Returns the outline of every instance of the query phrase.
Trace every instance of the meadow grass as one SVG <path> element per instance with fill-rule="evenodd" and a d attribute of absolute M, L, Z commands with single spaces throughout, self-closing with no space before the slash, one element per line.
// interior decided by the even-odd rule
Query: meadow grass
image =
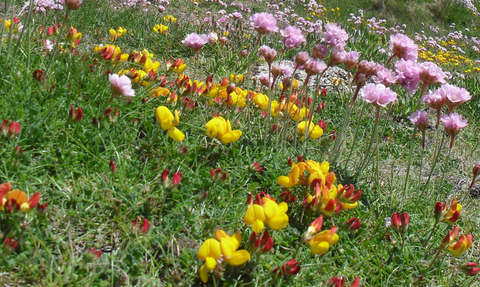
<path fill-rule="evenodd" d="M 449 1 L 419 1 L 411 5 L 398 1 L 349 1 L 341 4 L 325 0 L 317 5 L 323 12 L 312 15 L 306 3 L 298 1 L 274 1 L 270 3 L 242 1 L 226 8 L 217 2 L 179 0 L 142 7 L 141 0 L 133 7 L 125 7 L 117 2 L 87 1 L 64 20 L 65 10 L 29 14 L 21 11 L 20 3 L 5 1 L 4 18 L 19 17 L 24 27 L 18 31 L 13 21 L 5 30 L 1 45 L 0 120 L 8 120 L 0 136 L 0 184 L 10 182 L 13 190 L 22 190 L 30 198 L 38 191 L 41 204 L 49 203 L 45 210 L 38 208 L 30 212 L 15 205 L 7 195 L 0 208 L 1 283 L 8 286 L 203 286 L 198 272 L 204 263 L 197 255 L 202 244 L 220 229 L 231 235 L 235 232 L 242 234 L 240 249 L 249 249 L 252 258 L 239 267 L 220 262 L 210 275 L 207 286 L 324 286 L 335 276 L 345 276 L 348 286 L 358 275 L 361 286 L 479 286 L 478 277 L 465 275 L 458 266 L 471 262 L 479 263 L 478 200 L 470 196 L 471 169 L 478 163 L 479 75 L 474 31 L 480 22 L 473 12 Z M 375 125 L 375 107 L 358 98 L 350 109 L 352 94 L 347 82 L 328 86 L 326 95 L 315 100 L 326 105 L 320 112 L 311 106 L 315 125 L 320 119 L 327 125 L 319 139 L 295 140 L 296 121 L 275 117 L 266 125 L 267 116 L 252 97 L 246 97 L 244 108 L 229 98 L 248 90 L 268 94 L 268 89 L 254 83 L 248 74 L 253 64 L 261 61 L 257 54 L 259 46 L 265 44 L 279 51 L 278 60 L 293 60 L 298 51 L 310 51 L 323 39 L 319 33 L 305 33 L 307 41 L 297 48 L 285 51 L 280 33 L 259 37 L 248 21 L 252 13 L 275 12 L 275 4 L 298 14 L 285 16 L 281 28 L 296 23 L 300 17 L 338 22 L 350 35 L 345 50 L 361 52 L 363 59 L 385 64 L 389 55 L 390 28 L 407 24 L 403 31 L 413 39 L 415 32 L 438 38 L 436 47 L 427 46 L 425 39 L 415 42 L 438 56 L 443 38 L 447 43 L 453 38 L 448 33 L 462 30 L 466 37 L 444 46 L 452 52 L 461 47 L 467 60 L 443 56 L 431 59 L 453 74 L 447 82 L 466 88 L 474 98 L 455 110 L 468 119 L 468 125 L 456 137 L 450 154 L 448 147 L 449 139 L 441 124 L 435 128 L 435 111 L 430 108 L 425 151 L 421 146 L 421 132 L 415 137 L 409 183 L 404 191 L 414 126 L 407 117 L 418 108 L 426 109 L 425 105 L 417 106 L 418 91 L 410 97 L 399 85 L 391 86 L 400 99 L 381 111 L 377 135 L 369 145 Z M 339 184 L 352 184 L 362 193 L 357 206 L 329 217 L 324 215 L 323 232 L 337 226 L 339 240 L 322 255 L 313 255 L 304 237 L 309 224 L 321 214 L 305 208 L 303 201 L 315 189 L 298 185 L 288 188 L 298 199 L 288 203 L 288 226 L 274 230 L 269 226 L 274 248 L 264 254 L 255 254 L 248 242 L 253 229 L 244 222 L 248 196 L 265 192 L 279 203 L 288 200 L 280 195 L 286 189 L 277 182 L 280 176 L 289 174 L 293 163 L 301 165 L 302 160 L 321 163 L 328 160 Z M 473 244 L 458 259 L 439 247 L 453 224 L 436 223 L 434 209 L 436 202 L 447 202 L 448 209 L 454 198 L 463 206 L 459 220 L 460 234 L 473 234 Z M 165 65 L 180 58 L 187 64 L 184 74 L 206 86 L 213 82 L 222 90 L 222 80 L 232 74 L 247 75 L 247 81 L 235 84 L 239 88 L 222 100 L 191 89 L 193 84 Z M 217 115 L 229 119 L 233 130 L 243 131 L 239 140 L 227 144 L 207 135 L 205 124 Z M 180 112 L 176 127 L 186 138 L 178 143 L 159 124 L 155 112 L 160 105 Z M 198 53 L 181 43 L 190 32 L 207 33 L 214 31 L 227 42 L 206 45 Z M 108 75 L 123 72 L 131 77 L 135 97 L 113 97 Z M 395 212 L 411 216 L 408 230 L 394 231 L 387 223 Z M 102 54 L 101 45 L 114 44 L 130 56 L 130 60 L 113 60 Z M 230 13 L 242 11 L 243 19 L 231 18 L 217 28 L 205 22 L 204 17 L 221 18 L 220 9 Z M 151 53 L 152 64 L 159 62 L 155 75 L 139 75 Z M 352 217 L 361 219 L 361 227 L 352 233 L 342 226 Z M 109 29 L 126 28 L 127 33 L 110 42 Z M 442 137 L 446 137 L 430 181 L 426 184 Z M 79 43 L 65 37 L 72 27 L 82 34 Z M 349 21 L 360 7 L 365 11 L 359 24 Z M 157 23 L 169 26 L 166 34 L 154 33 L 152 29 Z M 64 21 L 57 34 L 47 35 L 48 28 Z M 69 117 L 72 108 L 82 108 L 82 118 Z M 20 132 L 8 131 L 12 120 L 21 124 Z M 166 96 L 151 93 L 160 86 L 169 89 Z M 367 23 L 371 16 L 388 19 L 385 23 Z M 420 31 L 431 25 L 439 25 L 439 33 Z M 298 272 L 286 263 L 293 259 L 300 263 Z M 49 50 L 44 40 L 57 41 Z M 239 9 L 239 3 L 251 9 L 251 13 Z M 279 101 L 280 89 L 274 88 L 275 99 Z M 287 270 L 274 276 L 275 267 Z M 177 17 L 176 21 L 164 19 L 168 14 Z M 452 19 L 458 19 L 457 26 L 451 29 Z M 158 5 L 165 6 L 166 12 L 158 12 Z M 386 33 L 378 34 L 379 27 L 386 27 Z M 424 15 L 424 25 L 419 24 L 419 15 Z M 342 126 L 348 112 L 350 121 Z M 441 86 L 435 83 L 430 90 Z"/>

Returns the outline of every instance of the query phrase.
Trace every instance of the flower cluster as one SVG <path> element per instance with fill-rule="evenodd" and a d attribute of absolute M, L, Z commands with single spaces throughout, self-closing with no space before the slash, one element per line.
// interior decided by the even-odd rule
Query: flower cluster
<path fill-rule="evenodd" d="M 174 111 L 174 115 L 166 106 L 159 106 L 156 110 L 155 116 L 159 122 L 162 129 L 167 132 L 168 136 L 174 140 L 180 142 L 184 140 L 185 136 L 177 127 L 179 123 L 179 115 L 177 110 Z"/>
<path fill-rule="evenodd" d="M 207 283 L 209 275 L 215 271 L 221 272 L 223 262 L 235 266 L 242 265 L 250 259 L 250 253 L 245 250 L 237 250 L 240 246 L 242 238 L 241 234 L 235 233 L 231 236 L 230 236 L 222 230 L 217 230 L 215 233 L 215 238 L 208 239 L 202 243 L 197 253 L 197 258 L 206 262 L 200 269 L 199 274 L 202 282 Z"/>

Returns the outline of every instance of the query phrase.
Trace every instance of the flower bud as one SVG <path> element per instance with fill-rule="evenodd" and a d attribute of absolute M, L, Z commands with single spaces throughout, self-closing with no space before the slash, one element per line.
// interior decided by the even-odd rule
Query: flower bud
<path fill-rule="evenodd" d="M 84 254 L 83 259 L 88 263 L 93 262 L 97 260 L 101 257 L 102 251 L 95 248 L 89 248 Z"/>
<path fill-rule="evenodd" d="M 248 52 L 246 49 L 242 50 L 240 53 L 240 57 L 244 58 L 245 57 L 247 56 Z"/>
<path fill-rule="evenodd" d="M 42 70 L 36 69 L 38 70 L 34 70 L 33 74 L 33 78 L 39 81 L 40 83 L 43 79 L 44 72 Z"/>
<path fill-rule="evenodd" d="M 111 171 L 114 172 L 116 171 L 116 164 L 112 159 L 109 164 Z"/>
<path fill-rule="evenodd" d="M 307 52 L 300 52 L 296 55 L 295 59 L 295 63 L 296 67 L 299 67 L 304 65 L 309 59 L 310 58 Z"/>
<path fill-rule="evenodd" d="M 164 188 L 167 188 L 169 184 L 169 171 L 168 169 L 164 169 L 164 170 L 161 175 L 161 181 L 163 185 Z"/>
<path fill-rule="evenodd" d="M 474 262 L 469 262 L 471 263 L 467 263 L 459 267 L 461 268 L 461 269 L 466 275 L 471 276 L 475 276 L 480 270 L 478 263 Z"/>
<path fill-rule="evenodd" d="M 354 217 L 346 221 L 343 227 L 344 227 L 344 229 L 351 231 L 355 231 L 359 229 L 361 227 L 361 223 L 360 219 Z"/>
<path fill-rule="evenodd" d="M 83 1 L 81 0 L 65 0 L 65 5 L 66 5 L 68 10 L 75 10 L 79 9 L 82 4 Z"/>
<path fill-rule="evenodd" d="M 313 58 L 324 59 L 328 54 L 328 46 L 326 45 L 318 45 L 313 48 L 313 53 L 312 51 Z"/>
<path fill-rule="evenodd" d="M 300 262 L 296 261 L 296 259 L 293 259 L 285 263 L 280 267 L 275 268 L 272 272 L 273 272 L 273 274 L 277 276 L 281 276 L 296 275 L 300 270 Z"/>
<path fill-rule="evenodd" d="M 471 184 L 469 188 L 472 188 L 477 177 L 480 173 L 480 165 L 475 165 L 473 168 L 473 176 Z"/>

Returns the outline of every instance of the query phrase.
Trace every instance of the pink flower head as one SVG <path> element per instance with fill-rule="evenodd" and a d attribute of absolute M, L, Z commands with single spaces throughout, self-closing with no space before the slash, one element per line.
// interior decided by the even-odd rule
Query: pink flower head
<path fill-rule="evenodd" d="M 446 104 L 446 95 L 440 88 L 434 91 L 429 91 L 429 93 L 423 96 L 422 100 L 430 107 L 440 112 L 440 111 Z"/>
<path fill-rule="evenodd" d="M 389 43 L 390 44 L 390 48 L 393 52 L 393 56 L 396 56 L 401 59 L 413 61 L 417 61 L 418 51 L 418 46 L 414 42 L 414 41 L 407 36 L 403 34 L 397 34 L 391 36 Z"/>
<path fill-rule="evenodd" d="M 313 50 L 312 54 L 313 58 L 324 59 L 328 54 L 328 46 L 326 45 L 318 45 L 314 47 Z"/>
<path fill-rule="evenodd" d="M 81 0 L 65 0 L 65 4 L 69 10 L 75 10 L 79 9 L 82 4 L 83 1 Z M 49 1 L 44 1 L 47 2 Z M 38 2 L 40 2 L 39 0 Z M 53 2 L 52 0 L 51 2 Z"/>
<path fill-rule="evenodd" d="M 186 38 L 181 42 L 184 44 L 191 48 L 191 49 L 195 51 L 199 51 L 203 46 L 209 42 L 209 38 L 207 35 L 203 34 L 200 35 L 196 33 L 191 33 L 186 36 Z"/>
<path fill-rule="evenodd" d="M 361 94 L 362 98 L 367 102 L 372 104 L 377 107 L 386 107 L 389 103 L 394 102 L 397 98 L 397 94 L 393 91 L 386 87 L 382 84 L 377 84 L 372 83 L 368 84 L 362 89 Z"/>
<path fill-rule="evenodd" d="M 396 83 L 397 79 L 395 72 L 389 69 L 382 66 L 382 67 L 377 70 L 376 75 L 373 76 L 372 79 L 374 83 L 379 83 L 383 84 L 387 87 L 389 87 Z"/>
<path fill-rule="evenodd" d="M 121 96 L 135 96 L 135 92 L 132 88 L 132 84 L 130 78 L 125 75 L 120 76 L 120 77 L 116 74 L 109 74 L 108 76 L 111 86 L 111 91 L 112 95 L 116 97 Z"/>
<path fill-rule="evenodd" d="M 290 49 L 296 47 L 298 47 L 301 43 L 306 42 L 306 40 L 300 29 L 297 28 L 293 26 L 289 26 L 284 29 L 280 31 L 283 38 L 283 43 L 284 41 L 285 48 Z"/>
<path fill-rule="evenodd" d="M 264 45 L 260 47 L 259 52 L 259 56 L 264 58 L 266 62 L 270 64 L 276 59 L 277 55 L 277 54 L 276 50 L 265 45 Z"/>
<path fill-rule="evenodd" d="M 251 24 L 258 33 L 262 35 L 267 34 L 273 32 L 278 32 L 279 28 L 277 26 L 277 21 L 273 15 L 269 13 L 263 12 L 265 13 L 257 13 L 251 16 L 250 18 Z"/>
<path fill-rule="evenodd" d="M 428 122 L 428 113 L 423 111 L 417 110 L 408 117 L 412 122 L 413 123 L 417 126 L 420 131 L 424 132 L 427 126 Z"/>
<path fill-rule="evenodd" d="M 454 108 L 471 99 L 472 96 L 469 93 L 466 89 L 458 87 L 449 84 L 445 84 L 441 86 L 440 91 L 445 97 L 446 103 L 449 107 L 449 113 L 451 113 L 453 109 Z"/>
<path fill-rule="evenodd" d="M 330 56 L 329 66 L 333 66 L 338 65 L 344 62 L 346 58 L 346 52 L 342 49 L 338 49 L 334 48 Z"/>
<path fill-rule="evenodd" d="M 445 129 L 447 133 L 451 135 L 450 150 L 453 146 L 453 142 L 455 137 L 463 127 L 467 126 L 467 120 L 463 120 L 461 115 L 454 113 L 452 113 L 448 115 L 444 115 L 441 119 L 445 126 Z"/>
<path fill-rule="evenodd" d="M 403 87 L 409 94 L 413 94 L 418 88 L 420 81 L 420 69 L 419 65 L 415 62 L 410 60 L 404 60 L 403 58 L 395 63 L 395 65 L 397 72 L 397 83 Z"/>
<path fill-rule="evenodd" d="M 317 74 L 321 71 L 325 70 L 327 67 L 327 66 L 324 62 L 320 60 L 311 59 L 304 64 L 304 69 L 307 74 L 308 75 L 312 75 Z"/>
<path fill-rule="evenodd" d="M 424 85 L 427 85 L 436 83 L 440 83 L 444 84 L 446 75 L 442 70 L 442 69 L 432 62 L 425 62 L 420 64 L 420 78 Z"/>
<path fill-rule="evenodd" d="M 295 58 L 295 60 L 294 67 L 298 69 L 303 69 L 304 67 L 304 65 L 310 58 L 307 52 L 299 52 Z"/>
<path fill-rule="evenodd" d="M 352 52 L 345 53 L 345 58 L 343 62 L 346 68 L 348 69 L 352 69 L 356 67 L 357 66 L 360 55 L 357 51 L 350 51 Z"/>
<path fill-rule="evenodd" d="M 328 22 L 325 26 L 325 31 L 323 35 L 323 39 L 326 44 L 334 48 L 338 48 L 343 49 L 345 46 L 348 39 L 348 35 L 345 30 L 342 29 L 338 24 L 330 22 Z"/>

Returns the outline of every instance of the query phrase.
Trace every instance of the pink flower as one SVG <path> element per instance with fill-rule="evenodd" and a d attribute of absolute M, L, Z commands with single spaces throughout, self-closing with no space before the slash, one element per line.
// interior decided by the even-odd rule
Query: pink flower
<path fill-rule="evenodd" d="M 301 43 L 306 42 L 306 40 L 300 29 L 297 28 L 293 26 L 289 26 L 284 29 L 280 31 L 283 38 L 283 43 L 284 41 L 285 48 L 290 49 L 296 47 L 298 47 Z"/>
<path fill-rule="evenodd" d="M 387 87 L 389 87 L 396 83 L 397 80 L 395 72 L 389 69 L 382 66 L 382 67 L 377 70 L 376 75 L 373 76 L 372 79 L 374 83 L 379 83 L 383 84 Z"/>
<path fill-rule="evenodd" d="M 420 131 L 424 132 L 427 126 L 428 122 L 428 113 L 423 111 L 417 110 L 408 117 L 412 122 L 413 123 L 417 126 Z"/>
<path fill-rule="evenodd" d="M 360 55 L 357 51 L 352 51 L 345 54 L 345 57 L 343 62 L 346 68 L 348 69 L 352 69 L 356 67 L 357 66 Z"/>
<path fill-rule="evenodd" d="M 333 50 L 330 56 L 329 66 L 333 66 L 338 65 L 344 62 L 346 58 L 346 52 L 342 49 L 333 49 Z"/>
<path fill-rule="evenodd" d="M 121 96 L 135 96 L 135 92 L 132 88 L 131 80 L 125 75 L 120 76 L 120 77 L 116 74 L 109 74 L 108 77 L 111 84 L 111 89 L 112 95 L 116 97 Z"/>
<path fill-rule="evenodd" d="M 348 35 L 345 30 L 342 29 L 339 25 L 335 23 L 330 22 L 325 25 L 325 31 L 323 35 L 323 39 L 327 45 L 329 45 L 334 48 L 338 48 L 343 49 L 345 46 L 348 39 Z"/>
<path fill-rule="evenodd" d="M 256 13 L 250 17 L 251 24 L 258 33 L 262 35 L 263 34 L 267 34 L 273 32 L 278 32 L 279 28 L 277 26 L 277 21 L 273 15 L 269 13 Z"/>
<path fill-rule="evenodd" d="M 397 98 L 397 94 L 393 91 L 386 87 L 382 84 L 375 84 L 372 83 L 365 85 L 361 92 L 362 98 L 367 102 L 372 104 L 377 107 L 386 107 L 389 103 L 394 102 Z"/>
<path fill-rule="evenodd" d="M 304 69 L 307 74 L 308 75 L 312 75 L 317 74 L 321 71 L 325 70 L 327 67 L 327 66 L 324 62 L 320 60 L 310 59 L 304 65 Z"/>
<path fill-rule="evenodd" d="M 81 0 L 65 0 L 65 3 L 68 9 L 71 10 L 77 10 L 81 6 L 83 1 Z"/>
<path fill-rule="evenodd" d="M 304 67 L 304 65 L 309 59 L 310 58 L 307 52 L 299 52 L 295 58 L 295 60 L 294 67 L 297 69 L 303 69 Z"/>
<path fill-rule="evenodd" d="M 453 109 L 454 108 L 471 99 L 472 96 L 469 93 L 466 89 L 458 87 L 449 84 L 446 84 L 442 85 L 440 89 L 439 89 L 442 94 L 444 94 L 446 101 L 446 105 L 450 106 L 449 107 L 449 113 L 451 113 Z"/>
<path fill-rule="evenodd" d="M 409 94 L 413 94 L 418 88 L 420 81 L 420 69 L 419 65 L 415 62 L 410 60 L 404 60 L 403 58 L 398 61 L 394 64 L 397 70 L 397 83 L 401 85 Z"/>
<path fill-rule="evenodd" d="M 461 115 L 455 113 L 451 113 L 451 114 L 443 116 L 441 119 L 445 126 L 445 129 L 447 133 L 451 135 L 450 150 L 453 146 L 453 142 L 455 137 L 463 127 L 467 126 L 467 120 L 463 120 Z"/>
<path fill-rule="evenodd" d="M 442 69 L 432 62 L 425 62 L 420 64 L 420 78 L 424 85 L 427 85 L 436 83 L 440 83 L 444 84 L 446 75 L 442 70 Z"/>
<path fill-rule="evenodd" d="M 260 47 L 259 52 L 259 56 L 264 58 L 266 62 L 270 64 L 276 59 L 277 55 L 277 54 L 276 50 L 265 45 L 264 45 Z"/>
<path fill-rule="evenodd" d="M 414 42 L 414 41 L 407 36 L 403 34 L 398 34 L 391 36 L 389 43 L 390 44 L 390 48 L 393 52 L 393 56 L 396 56 L 401 59 L 415 61 L 417 60 L 418 52 L 418 46 Z"/>
<path fill-rule="evenodd" d="M 312 56 L 315 58 L 324 59 L 328 54 L 328 46 L 326 45 L 318 45 L 313 48 Z"/>
<path fill-rule="evenodd" d="M 195 51 L 199 51 L 203 46 L 209 42 L 209 38 L 207 35 L 203 34 L 200 35 L 195 33 L 191 33 L 186 36 L 186 38 L 181 42 L 184 44 L 191 48 L 191 49 Z"/>

